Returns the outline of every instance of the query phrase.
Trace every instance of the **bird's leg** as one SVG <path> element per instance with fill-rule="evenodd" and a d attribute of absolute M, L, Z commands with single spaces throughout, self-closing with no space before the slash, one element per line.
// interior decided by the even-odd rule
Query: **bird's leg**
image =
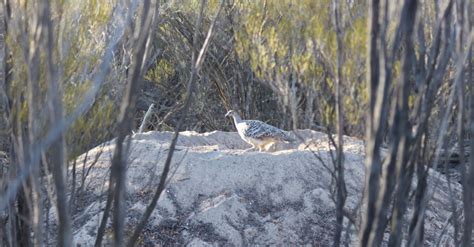
<path fill-rule="evenodd" d="M 252 149 L 256 151 L 258 150 L 260 153 L 262 149 L 263 148 L 259 145 L 252 145 L 254 146 L 250 149 Z"/>
<path fill-rule="evenodd" d="M 252 147 L 245 150 L 243 151 L 246 152 L 252 151 L 256 149 L 255 145 L 252 145 Z"/>
<path fill-rule="evenodd" d="M 272 142 L 265 144 L 264 149 L 266 150 L 264 151 L 269 151 L 273 152 L 275 150 L 271 148 L 275 147 L 274 146 Z M 271 149 L 273 150 L 270 150 Z"/>

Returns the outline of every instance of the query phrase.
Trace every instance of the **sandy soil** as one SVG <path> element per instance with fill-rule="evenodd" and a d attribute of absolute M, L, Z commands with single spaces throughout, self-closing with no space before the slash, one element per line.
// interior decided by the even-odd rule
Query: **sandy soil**
<path fill-rule="evenodd" d="M 141 238 L 140 246 L 167 245 L 186 245 L 195 246 L 218 245 L 330 245 L 334 228 L 335 210 L 331 192 L 332 181 L 328 168 L 332 166 L 329 146 L 325 134 L 309 130 L 302 130 L 291 133 L 299 139 L 298 143 L 277 145 L 274 152 L 244 152 L 250 146 L 241 140 L 237 133 L 216 131 L 208 133 L 183 132 L 179 139 L 172 165 L 168 187 L 162 196 Z M 108 141 L 77 158 L 77 178 L 76 188 L 82 187 L 78 193 L 80 199 L 76 201 L 74 213 L 74 232 L 75 242 L 84 246 L 92 246 L 105 202 L 113 143 Z M 127 175 L 127 224 L 130 229 L 137 223 L 149 202 L 158 182 L 172 133 L 168 132 L 149 132 L 132 136 Z M 348 192 L 346 208 L 350 211 L 357 209 L 362 196 L 364 175 L 364 152 L 363 141 L 345 136 L 346 181 Z M 447 185 L 445 179 L 434 172 L 438 186 L 428 212 L 426 222 L 426 245 L 433 245 L 440 239 L 442 244 L 449 244 L 452 240 L 440 234 L 449 216 L 449 201 Z M 354 227 L 345 220 L 344 241 L 353 245 L 357 240 Z M 460 188 L 456 183 L 452 193 L 460 205 Z M 53 222 L 56 215 L 52 209 L 50 216 Z M 447 233 L 453 230 L 448 226 Z"/>

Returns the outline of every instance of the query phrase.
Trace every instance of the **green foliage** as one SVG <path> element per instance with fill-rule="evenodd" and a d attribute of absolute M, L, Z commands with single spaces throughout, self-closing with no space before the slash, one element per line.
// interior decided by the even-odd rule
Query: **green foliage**
<path fill-rule="evenodd" d="M 171 63 L 172 62 L 166 59 L 160 59 L 156 65 L 157 66 L 153 67 L 149 70 L 145 76 L 145 80 L 147 80 L 152 81 L 156 83 L 165 82 L 169 80 L 175 72 L 175 68 L 174 70 L 175 65 Z"/>
<path fill-rule="evenodd" d="M 89 0 L 79 4 L 75 1 L 67 2 L 65 8 L 69 7 L 71 12 L 69 16 L 64 18 L 64 33 L 69 35 L 65 38 L 70 42 L 69 51 L 63 61 L 64 69 L 63 79 L 64 83 L 63 85 L 64 89 L 63 100 L 65 115 L 69 114 L 83 101 L 83 97 L 90 88 L 92 82 L 84 78 L 84 72 L 88 73 L 101 62 L 99 59 L 103 54 L 105 47 L 105 37 L 103 36 L 113 8 L 113 2 L 108 2 L 93 0 Z M 110 87 L 106 82 L 105 87 L 99 94 L 90 110 L 73 124 L 66 135 L 66 140 L 69 147 L 68 157 L 72 158 L 76 156 L 98 144 L 111 138 L 115 126 L 116 114 L 112 114 L 118 110 L 115 99 L 111 98 L 109 92 Z M 79 14 L 83 16 L 77 18 Z"/>
<path fill-rule="evenodd" d="M 116 107 L 111 100 L 100 99 L 85 116 L 78 119 L 71 128 L 66 137 L 67 143 L 69 143 L 69 152 L 68 154 L 70 158 L 76 157 L 85 151 L 93 147 L 110 138 L 116 121 Z"/>
<path fill-rule="evenodd" d="M 334 88 L 331 76 L 328 69 L 336 70 L 336 34 L 332 23 L 331 0 L 323 1 L 300 1 L 296 4 L 292 1 L 240 1 L 238 6 L 241 14 L 238 20 L 240 27 L 236 33 L 236 50 L 242 60 L 249 60 L 256 75 L 261 79 L 267 81 L 288 80 L 289 75 L 296 76 L 299 82 L 309 86 L 315 78 L 327 77 L 325 80 L 319 80 L 320 83 L 328 83 L 328 85 L 315 85 L 313 89 L 317 91 L 326 90 L 323 94 L 333 94 Z M 362 16 L 345 22 L 343 43 L 345 58 L 343 73 L 343 85 L 346 91 L 353 89 L 359 92 L 363 92 L 364 67 L 366 48 L 366 18 Z M 354 104 L 353 99 L 348 97 L 344 99 L 344 108 L 348 109 L 347 114 L 348 124 L 360 124 L 361 109 L 355 109 L 355 107 L 362 107 L 367 101 L 366 95 L 360 93 L 357 100 L 363 105 Z M 325 102 L 320 102 L 322 123 L 328 125 L 334 121 L 332 96 Z M 325 56 L 327 65 L 320 64 L 315 58 L 320 55 L 313 52 L 318 48 Z M 347 11 L 357 12 L 361 10 L 362 6 L 360 4 Z"/>
<path fill-rule="evenodd" d="M 294 79 L 298 92 L 298 117 L 303 118 L 305 111 L 317 111 L 314 121 L 329 127 L 334 121 L 334 74 L 336 63 L 336 35 L 333 25 L 332 0 L 315 1 L 307 0 L 297 1 L 246 1 L 236 1 L 232 9 L 224 9 L 209 50 L 209 55 L 201 72 L 195 104 L 197 114 L 196 121 L 203 121 L 198 130 L 207 131 L 222 127 L 226 120 L 212 120 L 216 115 L 235 105 L 252 110 L 245 113 L 249 117 L 260 117 L 264 120 L 276 121 L 282 116 L 274 113 L 287 110 L 280 92 L 267 86 L 276 81 L 289 85 Z M 53 7 L 55 38 L 56 46 L 54 52 L 54 60 L 60 67 L 60 80 L 63 94 L 64 114 L 69 115 L 77 106 L 91 86 L 90 76 L 97 67 L 106 47 L 107 35 L 111 27 L 106 27 L 116 2 L 95 0 L 79 1 L 58 0 L 52 2 Z M 183 96 L 188 75 L 194 24 L 201 0 L 175 0 L 163 5 L 152 54 L 159 50 L 160 54 L 145 76 L 145 80 L 153 84 L 154 90 L 143 92 L 141 99 L 146 98 L 145 103 L 158 103 L 159 107 L 172 109 Z M 364 11 L 365 3 L 356 3 L 350 6 L 342 4 L 343 16 L 341 22 L 344 28 L 343 44 L 344 50 L 343 89 L 344 118 L 348 126 L 361 125 L 368 96 L 364 90 L 366 41 L 367 32 Z M 122 89 L 124 73 L 117 68 L 107 77 L 103 88 L 93 103 L 92 108 L 69 129 L 66 137 L 70 158 L 99 143 L 111 138 Z M 16 100 L 18 121 L 24 123 L 28 122 L 28 105 L 25 100 L 28 72 L 19 36 L 11 35 L 6 38 L 12 55 L 9 63 L 14 69 L 8 93 Z M 220 2 L 213 0 L 207 3 L 200 36 L 201 43 Z M 47 91 L 44 71 L 40 70 L 40 102 L 44 103 Z M 310 90 L 314 91 L 314 108 L 306 107 Z M 174 124 L 173 119 L 163 124 L 159 128 L 171 130 Z M 119 51 L 113 65 L 119 67 L 123 55 Z M 162 117 L 167 113 L 166 109 L 158 115 Z M 40 55 L 40 62 L 44 62 L 44 54 Z M 25 9 L 25 13 L 33 10 Z"/>
<path fill-rule="evenodd" d="M 69 115 L 83 99 L 85 93 L 89 90 L 91 83 L 87 79 L 93 68 L 97 66 L 104 50 L 106 26 L 114 3 L 92 0 L 88 1 L 51 1 L 53 19 L 54 39 L 53 61 L 56 64 L 62 91 L 64 112 L 65 117 Z M 27 97 L 27 83 L 30 77 L 28 70 L 28 55 L 35 46 L 23 46 L 23 30 L 13 30 L 8 33 L 6 40 L 11 56 L 7 62 L 11 68 L 11 77 L 9 83 L 9 96 L 12 100 L 12 114 L 15 122 L 20 126 L 26 126 L 29 118 L 29 109 L 28 104 L 35 104 L 39 111 L 37 115 L 42 119 L 32 119 L 40 130 L 39 138 L 45 135 L 49 128 L 47 114 L 48 106 L 46 101 L 49 83 L 46 79 L 45 66 L 45 49 L 39 48 L 39 64 L 35 65 L 39 72 L 39 79 L 30 79 L 39 87 L 39 91 L 36 95 L 37 102 L 29 102 Z M 115 117 L 112 113 L 116 110 L 115 99 L 109 97 L 105 89 L 98 96 L 89 112 L 75 122 L 67 131 L 66 138 L 69 151 L 68 155 L 71 158 L 110 138 L 114 127 Z M 21 13 L 29 13 L 35 5 L 20 5 L 13 6 Z M 34 36 L 26 28 L 24 33 L 29 40 L 33 40 Z M 30 15 L 25 15 L 25 21 L 30 23 Z"/>

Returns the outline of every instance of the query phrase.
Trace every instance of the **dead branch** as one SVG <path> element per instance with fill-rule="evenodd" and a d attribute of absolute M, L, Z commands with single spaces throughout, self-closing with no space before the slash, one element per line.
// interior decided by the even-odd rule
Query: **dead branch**
<path fill-rule="evenodd" d="M 136 107 L 138 86 L 145 72 L 143 67 L 147 62 L 147 51 L 150 47 L 145 44 L 153 35 L 154 25 L 156 25 L 156 21 L 159 5 L 156 1 L 152 2 L 149 0 L 143 2 L 143 12 L 141 16 L 140 21 L 135 27 L 135 35 L 133 39 L 132 57 L 131 66 L 126 88 L 125 96 L 122 101 L 121 110 L 118 121 L 118 134 L 112 160 L 112 164 L 110 178 L 109 191 L 106 206 L 99 231 L 97 237 L 95 245 L 100 247 L 105 227 L 107 220 L 108 212 L 106 215 L 105 211 L 110 211 L 112 199 L 114 204 L 114 216 L 113 220 L 114 238 L 114 246 L 122 246 L 124 242 L 125 208 L 126 198 L 125 199 L 126 187 L 126 164 L 131 138 L 126 138 L 132 131 L 133 127 L 134 112 Z M 124 148 L 124 141 L 127 139 L 127 144 Z"/>
<path fill-rule="evenodd" d="M 109 23 L 113 23 L 115 28 L 111 35 L 111 38 L 109 43 L 102 58 L 102 61 L 98 69 L 92 78 L 92 84 L 90 88 L 85 94 L 84 98 L 69 116 L 60 119 L 50 128 L 48 132 L 43 138 L 33 145 L 30 151 L 31 157 L 31 162 L 26 164 L 18 173 L 15 179 L 11 181 L 6 191 L 2 195 L 0 202 L 0 211 L 3 211 L 12 201 L 17 194 L 22 184 L 29 176 L 31 171 L 29 168 L 32 163 L 36 163 L 41 159 L 41 154 L 51 146 L 77 119 L 90 109 L 96 96 L 101 88 L 104 81 L 110 70 L 110 65 L 117 45 L 124 34 L 124 30 L 130 18 L 126 18 L 122 15 L 127 12 L 120 7 L 117 7 Z M 128 11 L 134 12 L 136 8 L 132 8 Z"/>
<path fill-rule="evenodd" d="M 147 207 L 145 212 L 137 226 L 127 244 L 127 246 L 131 247 L 135 246 L 137 240 L 148 219 L 155 208 L 159 198 L 162 192 L 165 188 L 167 178 L 170 168 L 172 158 L 179 134 L 185 118 L 190 107 L 194 90 L 196 78 L 203 62 L 205 58 L 206 52 L 205 52 L 208 48 L 209 43 L 212 36 L 214 27 L 222 8 L 224 1 L 221 1 L 216 14 L 209 28 L 208 33 L 196 61 L 194 51 L 197 47 L 197 39 L 198 31 L 201 25 L 203 14 L 204 5 L 204 0 L 201 3 L 199 15 L 196 22 L 193 43 L 193 48 L 191 72 L 188 84 L 184 106 L 173 136 L 161 176 L 159 184 L 150 203 Z"/>
<path fill-rule="evenodd" d="M 343 133 L 343 114 L 341 89 L 342 79 L 342 70 L 344 65 L 343 48 L 342 39 L 344 34 L 339 22 L 341 18 L 340 11 L 340 3 L 336 0 L 334 3 L 334 24 L 336 32 L 337 50 L 337 61 L 336 66 L 337 76 L 335 77 L 336 89 L 336 102 L 337 132 L 337 145 L 335 145 L 337 154 L 336 157 L 336 161 L 334 164 L 337 176 L 336 181 L 336 230 L 334 236 L 334 241 L 333 246 L 339 246 L 340 244 L 343 227 L 344 211 L 344 206 L 347 195 L 346 186 L 344 178 L 344 168 Z"/>
<path fill-rule="evenodd" d="M 139 128 L 138 133 L 142 133 L 144 130 L 148 122 L 150 117 L 151 117 L 151 113 L 153 112 L 153 107 L 154 109 L 155 104 L 151 104 L 148 109 L 145 115 Z"/>

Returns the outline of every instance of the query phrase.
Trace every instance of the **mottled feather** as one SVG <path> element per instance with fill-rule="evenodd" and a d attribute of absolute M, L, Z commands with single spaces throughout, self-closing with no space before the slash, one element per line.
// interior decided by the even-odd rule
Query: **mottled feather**
<path fill-rule="evenodd" d="M 226 117 L 229 116 L 233 117 L 236 128 L 239 134 L 243 140 L 260 150 L 267 150 L 269 146 L 279 141 L 286 142 L 294 142 L 295 140 L 288 135 L 282 130 L 273 126 L 258 120 L 242 120 L 238 113 L 232 110 L 230 110 L 226 115 Z"/>
<path fill-rule="evenodd" d="M 284 131 L 275 127 L 258 120 L 243 120 L 242 122 L 245 126 L 242 130 L 244 135 L 247 137 L 258 139 L 268 138 L 268 137 L 277 139 L 281 141 L 290 142 L 294 140 L 288 136 Z"/>

